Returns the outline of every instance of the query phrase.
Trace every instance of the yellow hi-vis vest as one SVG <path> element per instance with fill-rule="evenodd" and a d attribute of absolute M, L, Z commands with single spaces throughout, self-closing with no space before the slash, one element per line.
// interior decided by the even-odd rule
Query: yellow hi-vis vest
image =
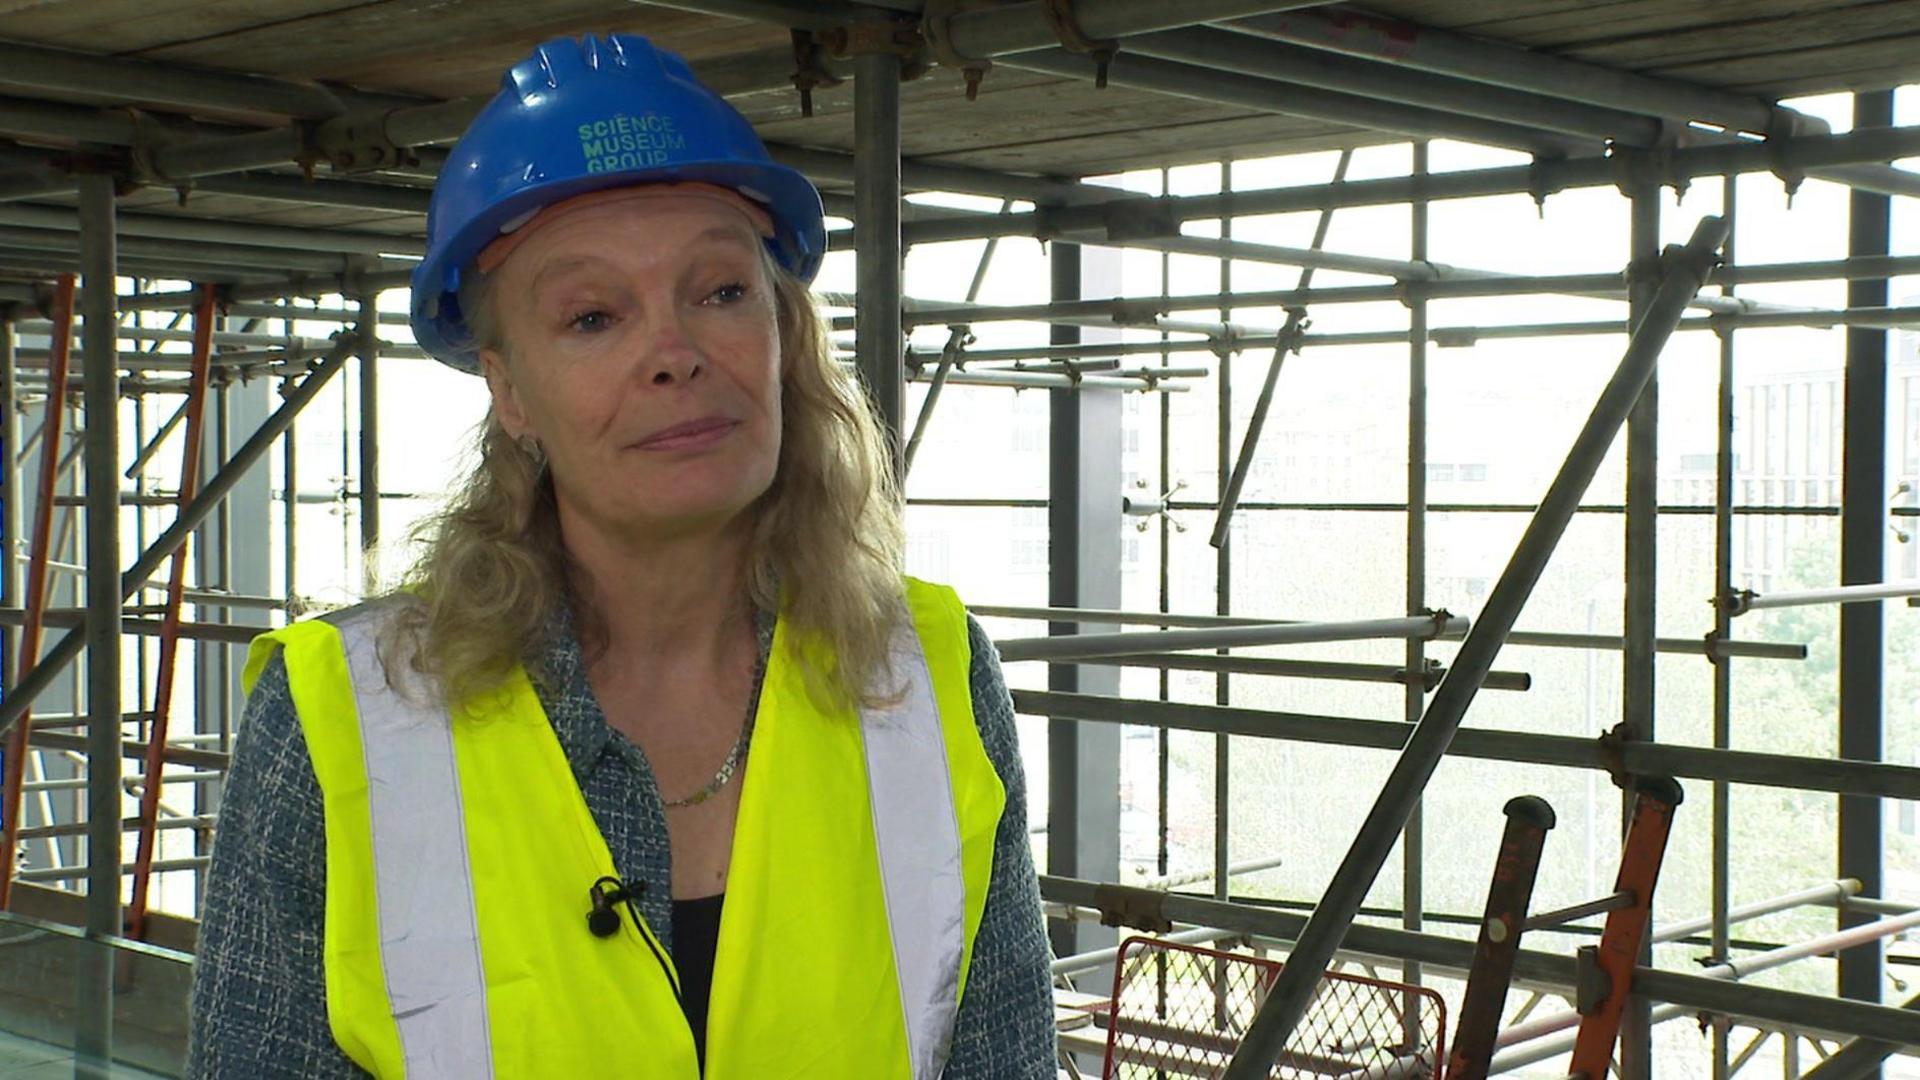
<path fill-rule="evenodd" d="M 409 670 L 395 670 L 417 693 L 396 694 L 378 655 L 380 630 L 394 608 L 378 603 L 280 629 L 255 640 L 245 671 L 248 689 L 275 650 L 283 649 L 292 693 L 324 798 L 327 866 L 324 954 L 329 1027 L 349 1058 L 381 1079 L 615 1076 L 695 1080 L 701 1075 L 665 948 L 624 910 L 618 934 L 601 938 L 588 931 L 589 887 L 616 868 L 526 673 L 516 670 L 503 694 L 448 714 Z M 711 1080 L 802 1078 L 934 1080 L 944 1068 L 984 902 L 1005 791 L 979 739 L 971 704 L 966 616 L 952 590 L 908 579 L 904 588 L 911 621 L 895 636 L 892 673 L 906 690 L 882 707 L 836 713 L 817 707 L 801 681 L 784 621 L 777 623 L 741 793 L 710 994 L 705 1076 Z"/>

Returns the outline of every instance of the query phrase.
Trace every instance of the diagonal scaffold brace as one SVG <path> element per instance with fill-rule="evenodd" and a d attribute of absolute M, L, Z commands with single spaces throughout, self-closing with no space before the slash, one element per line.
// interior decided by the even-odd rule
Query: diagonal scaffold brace
<path fill-rule="evenodd" d="M 284 401 L 231 456 L 177 515 L 173 524 L 150 545 L 133 565 L 121 575 L 122 598 L 131 596 L 167 561 L 287 430 L 298 415 L 360 349 L 358 337 L 344 337 L 299 380 L 284 391 Z M 85 629 L 74 629 L 59 639 L 19 681 L 12 694 L 0 702 L 0 736 L 12 730 L 30 710 L 33 701 L 85 649 Z"/>
<path fill-rule="evenodd" d="M 1666 251 L 1660 289 L 1633 333 L 1618 368 L 1600 396 L 1441 685 L 1409 739 L 1350 848 L 1304 928 L 1285 967 L 1225 1073 L 1225 1080 L 1254 1080 L 1268 1076 L 1312 1000 L 1322 976 L 1440 761 L 1602 462 L 1655 371 L 1658 357 L 1685 309 L 1715 267 L 1730 227 L 1722 217 L 1701 219 L 1686 245 Z"/>

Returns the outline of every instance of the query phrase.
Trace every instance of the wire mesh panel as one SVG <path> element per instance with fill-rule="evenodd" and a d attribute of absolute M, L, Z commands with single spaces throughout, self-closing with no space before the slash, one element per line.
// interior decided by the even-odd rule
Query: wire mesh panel
<path fill-rule="evenodd" d="M 1220 1078 L 1283 966 L 1278 961 L 1134 936 L 1123 944 L 1118 961 L 1104 1072 L 1106 1078 Z M 1436 993 L 1422 988 L 1329 972 L 1321 982 L 1316 995 L 1271 1074 L 1276 1080 L 1339 1077 L 1349 1080 L 1413 1080 L 1437 1077 L 1444 1059 L 1445 1007 Z"/>

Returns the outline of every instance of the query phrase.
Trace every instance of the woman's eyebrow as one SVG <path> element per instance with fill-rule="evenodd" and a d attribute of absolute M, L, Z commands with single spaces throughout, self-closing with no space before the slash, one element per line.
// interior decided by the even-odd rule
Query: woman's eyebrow
<path fill-rule="evenodd" d="M 736 226 L 717 224 L 704 230 L 694 238 L 694 242 L 728 241 L 748 251 L 753 251 L 757 245 L 747 239 Z"/>
<path fill-rule="evenodd" d="M 537 271 L 529 285 L 529 292 L 537 292 L 546 279 L 564 274 L 583 267 L 604 262 L 600 257 L 590 255 L 574 255 L 556 259 L 546 263 Z"/>

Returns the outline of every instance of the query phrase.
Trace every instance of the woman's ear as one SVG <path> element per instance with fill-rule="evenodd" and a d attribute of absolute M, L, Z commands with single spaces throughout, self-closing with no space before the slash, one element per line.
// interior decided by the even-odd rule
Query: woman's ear
<path fill-rule="evenodd" d="M 516 439 L 531 433 L 530 425 L 505 358 L 497 349 L 482 348 L 479 355 L 492 400 L 494 413 L 509 436 Z"/>

